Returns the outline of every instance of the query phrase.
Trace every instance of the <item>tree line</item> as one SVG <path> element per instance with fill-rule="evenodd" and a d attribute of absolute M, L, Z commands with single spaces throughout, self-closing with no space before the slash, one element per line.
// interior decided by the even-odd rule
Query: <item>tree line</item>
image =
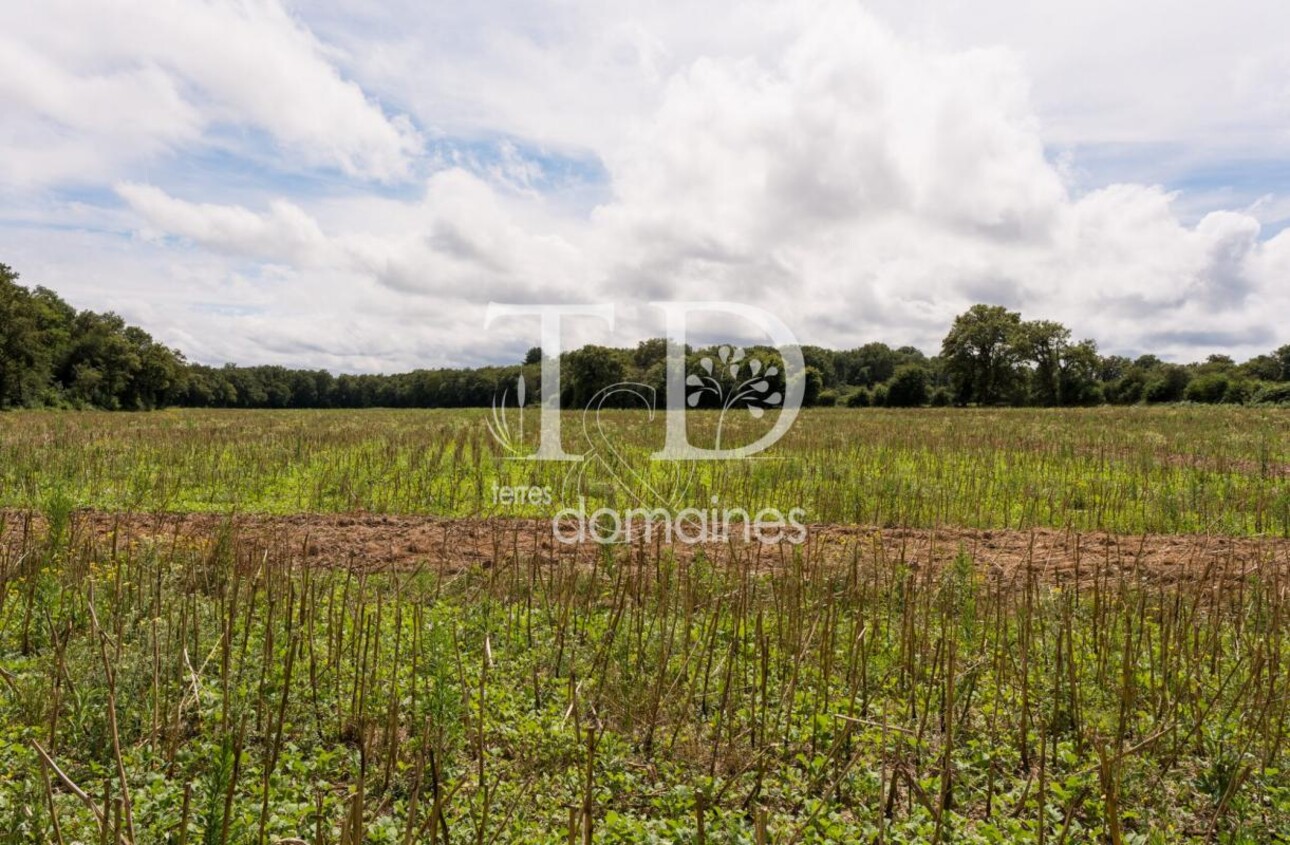
<path fill-rule="evenodd" d="M 542 351 L 535 347 L 516 365 L 449 369 L 426 369 L 387 375 L 352 375 L 274 366 L 197 365 L 115 314 L 78 311 L 46 287 L 27 289 L 12 268 L 0 263 L 0 408 L 46 407 L 145 410 L 169 406 L 248 408 L 487 407 L 522 378 L 534 397 L 540 388 Z M 1073 341 L 1069 328 L 1048 320 L 1028 321 L 1003 306 L 975 305 L 955 319 L 938 355 L 928 356 L 918 349 L 872 342 L 848 351 L 803 346 L 805 404 L 892 407 L 969 405 L 1066 406 L 1182 402 L 1290 405 L 1290 344 L 1241 363 L 1219 354 L 1193 364 L 1168 363 L 1155 356 L 1102 356 L 1093 340 Z M 561 355 L 562 405 L 582 408 L 610 385 L 630 380 L 663 391 L 667 342 L 656 337 L 627 349 L 590 345 Z M 735 390 L 754 357 L 761 368 L 755 382 L 763 397 L 785 389 L 783 368 L 775 349 L 750 348 L 740 363 L 727 359 L 729 348 L 686 349 L 690 372 L 706 367 L 718 389 L 695 398 L 696 407 L 714 407 Z M 609 396 L 605 404 L 632 405 L 630 395 Z"/>

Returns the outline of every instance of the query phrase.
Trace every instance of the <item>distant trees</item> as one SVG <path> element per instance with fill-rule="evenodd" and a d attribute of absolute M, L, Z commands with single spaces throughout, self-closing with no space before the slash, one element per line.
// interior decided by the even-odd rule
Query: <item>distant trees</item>
<path fill-rule="evenodd" d="M 633 353 L 633 364 L 642 371 L 647 371 L 653 366 L 665 363 L 668 349 L 667 339 L 662 338 L 654 338 L 640 341 Z"/>
<path fill-rule="evenodd" d="M 1095 341 L 1088 338 L 1067 348 L 1061 360 L 1061 368 L 1059 378 L 1059 405 L 1093 405 L 1105 400 L 1098 382 L 1101 365 L 1101 359 Z"/>
<path fill-rule="evenodd" d="M 834 353 L 837 375 L 840 381 L 845 384 L 869 387 L 886 381 L 892 377 L 900 361 L 900 355 L 885 343 L 872 342 L 853 350 Z"/>
<path fill-rule="evenodd" d="M 30 292 L 16 284 L 17 274 L 6 265 L 0 264 L 0 406 L 12 407 L 35 404 L 41 399 L 46 387 L 46 377 L 51 367 L 49 359 L 55 339 L 42 323 L 42 310 Z"/>
<path fill-rule="evenodd" d="M 900 367 L 894 374 L 887 386 L 887 406 L 892 407 L 921 407 L 929 402 L 929 378 L 927 370 L 922 366 L 914 364 L 907 364 Z"/>
<path fill-rule="evenodd" d="M 540 396 L 542 349 L 529 348 L 521 364 L 467 369 L 434 369 L 387 375 L 349 375 L 268 365 L 214 367 L 192 363 L 115 314 L 76 310 L 48 288 L 23 288 L 12 268 L 0 263 L 0 408 L 47 406 L 137 410 L 172 405 L 241 408 L 487 407 L 523 375 L 530 403 Z M 889 407 L 957 404 L 1058 406 L 1171 402 L 1290 404 L 1290 344 L 1241 363 L 1221 354 L 1187 365 L 1164 362 L 1158 356 L 1101 356 L 1093 340 L 1075 341 L 1068 327 L 1050 320 L 1023 321 L 1021 314 L 996 305 L 976 304 L 955 318 L 937 356 L 929 357 L 917 349 L 870 342 L 848 351 L 802 346 L 804 404 Z M 645 384 L 661 394 L 666 385 L 667 340 L 652 337 L 629 349 L 589 346 L 561 354 L 562 404 L 569 408 L 584 407 L 602 388 L 623 381 Z M 705 372 L 713 389 L 696 399 L 696 408 L 718 408 L 749 375 L 756 357 L 769 395 L 786 391 L 786 373 L 775 348 L 750 346 L 739 360 L 721 358 L 721 348 L 685 349 L 687 373 Z M 637 401 L 623 393 L 610 403 L 626 407 Z"/>
<path fill-rule="evenodd" d="M 1223 401 L 1231 387 L 1231 383 L 1226 373 L 1220 372 L 1210 372 L 1198 376 L 1190 380 L 1183 391 L 1183 396 L 1189 401 L 1202 403 L 1215 404 Z"/>
<path fill-rule="evenodd" d="M 818 404 L 824 389 L 825 384 L 823 371 L 818 368 L 808 364 L 805 369 L 804 376 L 805 380 L 803 392 L 803 404 L 809 406 Z"/>
<path fill-rule="evenodd" d="M 942 345 L 942 357 L 952 385 L 955 400 L 960 404 L 1025 404 L 1051 407 L 1092 404 L 1102 401 L 1104 397 L 1098 383 L 1103 369 L 1119 370 L 1127 361 L 1120 359 L 1104 364 L 1093 340 L 1073 342 L 1071 331 L 1060 323 L 1048 320 L 1023 321 L 1020 314 L 999 306 L 976 305 L 956 319 Z"/>
<path fill-rule="evenodd" d="M 942 345 L 941 354 L 956 397 L 960 403 L 999 404 L 1012 395 L 1017 377 L 1017 368 L 1020 358 L 1021 319 L 1019 313 L 1009 311 L 1002 306 L 978 304 L 956 318 Z"/>
<path fill-rule="evenodd" d="M 563 405 L 567 407 L 585 408 L 590 404 L 594 396 L 603 389 L 624 381 L 627 370 L 622 351 L 595 345 L 587 345 L 566 355 L 568 383 L 562 386 L 566 395 Z"/>
<path fill-rule="evenodd" d="M 1279 348 L 1273 355 L 1280 363 L 1281 367 L 1281 373 L 1278 381 L 1286 382 L 1290 382 L 1290 343 Z"/>
<path fill-rule="evenodd" d="M 1171 364 L 1163 364 L 1150 370 L 1151 376 L 1146 382 L 1142 397 L 1146 401 L 1152 403 L 1176 402 L 1182 399 L 1186 388 L 1191 379 L 1191 375 L 1184 367 Z"/>
<path fill-rule="evenodd" d="M 44 405 L 114 409 L 146 410 L 172 403 L 183 393 L 187 370 L 181 354 L 155 342 L 144 330 L 126 325 L 123 319 L 113 313 L 78 312 L 53 292 L 38 286 L 33 292 L 18 284 L 18 273 L 0 263 L 0 408 Z"/>
<path fill-rule="evenodd" d="M 1273 381 L 1282 381 L 1284 369 L 1280 360 L 1275 353 L 1256 356 L 1240 366 L 1241 373 L 1254 380 Z"/>
<path fill-rule="evenodd" d="M 1061 363 L 1066 349 L 1070 345 L 1071 331 L 1062 324 L 1046 320 L 1018 322 L 1012 332 L 1016 359 L 1030 362 L 1033 366 L 1030 381 L 1030 398 L 1035 404 L 1052 406 L 1060 404 Z"/>

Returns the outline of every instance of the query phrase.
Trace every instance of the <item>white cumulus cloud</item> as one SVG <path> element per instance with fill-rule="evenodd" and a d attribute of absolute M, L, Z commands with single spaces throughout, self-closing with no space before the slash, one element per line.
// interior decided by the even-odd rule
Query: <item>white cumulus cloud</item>
<path fill-rule="evenodd" d="M 7 114 L 0 138 L 5 154 L 0 161 L 0 184 L 27 186 L 66 181 L 82 183 L 109 178 L 123 165 L 163 151 L 179 151 L 202 141 L 208 129 L 222 125 L 262 131 L 304 165 L 336 167 L 348 174 L 380 180 L 405 178 L 420 142 L 408 118 L 389 115 L 355 83 L 344 78 L 322 44 L 275 0 L 44 0 L 0 5 L 0 108 Z"/>
<path fill-rule="evenodd" d="M 114 4 L 53 0 L 34 15 L 0 14 L 0 103 L 12 116 L 0 130 L 0 180 L 9 185 L 51 185 L 74 177 L 113 190 L 125 209 L 100 213 L 104 226 L 126 227 L 141 236 L 112 248 L 117 267 L 136 249 L 143 277 L 163 286 L 167 267 L 199 262 L 210 297 L 193 281 L 158 320 L 197 354 L 366 370 L 472 362 L 524 349 L 520 334 L 482 338 L 482 307 L 489 300 L 616 301 L 625 307 L 617 335 L 580 338 L 624 345 L 660 329 L 641 304 L 654 299 L 736 299 L 774 310 L 807 342 L 846 348 L 876 339 L 935 351 L 953 316 L 975 302 L 993 302 L 1064 322 L 1110 351 L 1196 358 L 1215 351 L 1248 356 L 1286 342 L 1290 233 L 1272 227 L 1285 196 L 1196 212 L 1192 196 L 1145 178 L 1086 185 L 1080 143 L 1175 142 L 1201 154 L 1233 127 L 1266 158 L 1286 152 L 1284 95 L 1290 74 L 1260 33 L 1246 54 L 1225 34 L 1183 76 L 1209 75 L 1188 108 L 1206 112 L 1191 125 L 1160 76 L 1158 60 L 1126 50 L 1145 24 L 1135 12 L 1105 42 L 1124 83 L 1096 61 L 1105 4 L 1060 4 L 1079 43 L 1060 48 L 1057 25 L 1008 1 L 984 17 L 1000 21 L 996 40 L 944 3 L 928 19 L 886 4 L 757 2 L 715 6 L 698 25 L 692 7 L 634 2 L 612 9 L 583 1 L 522 7 L 490 1 L 464 10 L 397 2 L 367 8 L 326 1 L 290 11 L 272 0 L 168 0 Z M 36 253 L 24 275 L 74 279 L 86 249 Z M 551 174 L 569 161 L 596 163 L 593 189 L 572 199 L 550 188 Z M 199 178 L 182 168 L 187 156 L 215 145 L 252 173 L 194 159 Z M 275 151 L 266 163 L 255 143 L 229 143 L 229 126 L 266 135 Z M 409 115 L 427 136 L 464 150 L 458 157 L 428 153 Z M 80 237 L 104 251 L 110 239 L 73 232 L 42 234 L 42 244 Z M 112 290 L 81 286 L 88 306 L 113 307 Z M 1238 122 L 1227 97 L 1264 104 Z M 287 175 L 342 173 L 300 188 Z M 1086 62 L 1089 91 L 1082 93 L 1072 55 Z M 1125 120 L 1125 103 L 1142 105 L 1141 126 Z M 0 226 L 0 247 L 27 242 Z M 1214 16 L 1210 9 L 1179 30 L 1189 32 Z M 228 341 L 199 340 L 213 323 Z M 179 164 L 148 171 L 163 152 Z M 58 25 L 75 13 L 82 27 Z"/>

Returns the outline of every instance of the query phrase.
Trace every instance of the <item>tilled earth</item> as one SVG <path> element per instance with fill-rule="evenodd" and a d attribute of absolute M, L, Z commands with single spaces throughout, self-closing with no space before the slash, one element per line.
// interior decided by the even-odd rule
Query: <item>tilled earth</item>
<path fill-rule="evenodd" d="M 831 524 L 808 525 L 806 541 L 798 547 L 786 542 L 768 544 L 738 536 L 723 542 L 667 542 L 660 534 L 611 547 L 617 558 L 648 564 L 668 555 L 685 562 L 701 554 L 713 563 L 771 569 L 788 565 L 838 566 L 902 563 L 914 571 L 939 569 L 965 552 L 985 577 L 1010 581 L 1023 575 L 1058 581 L 1125 576 L 1164 582 L 1197 579 L 1219 581 L 1290 573 L 1290 539 L 1186 535 L 1119 535 L 1052 530 L 913 529 Z M 129 514 L 82 510 L 72 513 L 67 529 L 71 542 L 103 551 L 141 545 L 205 550 L 223 543 L 244 560 L 268 557 L 313 566 L 408 571 L 423 567 L 449 573 L 501 564 L 575 562 L 595 563 L 607 550 L 594 542 L 562 543 L 554 538 L 550 519 L 486 518 L 444 518 L 364 514 L 226 515 L 199 513 Z M 32 511 L 0 510 L 0 562 L 10 562 L 37 547 L 48 530 L 44 516 Z"/>

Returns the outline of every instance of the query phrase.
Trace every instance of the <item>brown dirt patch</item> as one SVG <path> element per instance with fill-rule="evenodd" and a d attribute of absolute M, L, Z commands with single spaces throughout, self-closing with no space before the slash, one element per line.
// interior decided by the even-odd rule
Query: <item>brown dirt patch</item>
<path fill-rule="evenodd" d="M 938 570 L 964 552 L 970 555 L 979 571 L 993 579 L 1014 580 L 1029 572 L 1045 580 L 1084 580 L 1125 575 L 1163 581 L 1206 579 L 1225 581 L 1258 573 L 1266 577 L 1290 573 L 1290 540 L 1178 535 L 1133 536 L 1053 530 L 1015 531 L 947 528 L 932 530 L 824 524 L 809 526 L 807 542 L 799 547 L 736 539 L 723 543 L 638 542 L 613 548 L 618 558 L 651 565 L 664 555 L 688 562 L 700 554 L 716 564 L 771 569 L 782 566 L 847 566 L 872 563 L 903 564 L 913 571 Z M 267 557 L 300 565 L 407 571 L 422 567 L 451 572 L 499 565 L 598 561 L 606 550 L 593 543 L 567 545 L 554 541 L 549 519 L 466 519 L 360 514 L 322 515 L 123 514 L 84 510 L 73 513 L 70 530 L 73 541 L 100 552 L 143 544 L 189 550 L 213 548 L 222 539 L 246 561 Z M 0 563 L 33 548 L 45 531 L 44 517 L 29 511 L 0 510 Z"/>

